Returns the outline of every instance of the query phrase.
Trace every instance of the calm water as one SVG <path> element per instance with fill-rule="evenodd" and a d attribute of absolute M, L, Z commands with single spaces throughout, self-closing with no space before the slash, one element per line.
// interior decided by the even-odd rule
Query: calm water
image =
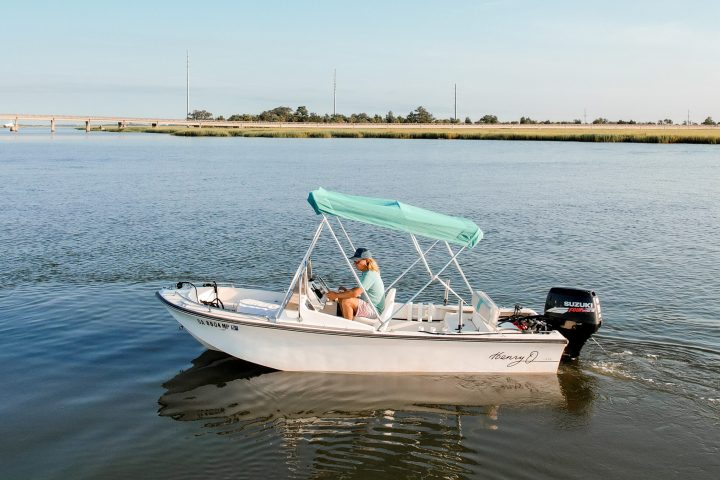
<path fill-rule="evenodd" d="M 0 131 L 0 362 L 2 366 L 0 460 L 3 478 L 254 478 L 259 476 L 345 478 L 718 478 L 720 463 L 720 148 L 711 146 L 324 139 L 178 138 L 156 135 L 34 131 L 27 128 L 16 135 Z M 470 279 L 503 305 L 521 304 L 541 309 L 547 289 L 558 284 L 595 288 L 602 300 L 605 326 L 576 365 L 563 365 L 556 377 L 337 375 L 274 372 L 206 350 L 178 327 L 152 294 L 158 287 L 180 279 L 230 281 L 284 288 L 303 254 L 317 219 L 305 201 L 308 191 L 319 186 L 359 194 L 399 198 L 413 204 L 475 219 L 486 237 L 463 261 Z M 404 237 L 348 223 L 350 233 L 375 251 L 387 279 L 400 274 L 412 253 Z M 327 242 L 320 246 L 330 259 L 317 265 L 332 282 L 343 282 L 338 255 Z M 419 273 L 401 288 L 406 292 L 423 280 Z"/>

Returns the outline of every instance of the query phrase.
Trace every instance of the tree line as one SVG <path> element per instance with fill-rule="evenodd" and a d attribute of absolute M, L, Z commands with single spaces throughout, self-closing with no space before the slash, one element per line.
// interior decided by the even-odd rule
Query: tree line
<path fill-rule="evenodd" d="M 191 120 L 206 120 L 229 121 L 301 123 L 305 122 L 320 123 L 350 123 L 354 124 L 391 123 L 418 124 L 460 124 L 460 120 L 456 118 L 437 118 L 421 105 L 405 116 L 397 115 L 390 111 L 384 116 L 376 114 L 371 116 L 365 113 L 354 113 L 350 115 L 338 114 L 331 115 L 327 114 L 321 115 L 313 112 L 309 112 L 306 106 L 299 106 L 294 111 L 291 107 L 281 106 L 273 109 L 264 111 L 259 114 L 233 114 L 226 118 L 222 115 L 215 117 L 212 113 L 205 110 L 195 110 L 186 117 Z M 469 117 L 465 117 L 464 124 L 520 124 L 524 125 L 535 124 L 582 124 L 580 119 L 565 121 L 535 120 L 529 117 L 522 116 L 519 120 L 500 122 L 496 115 L 487 114 L 474 121 Z M 611 121 L 606 118 L 600 117 L 593 120 L 591 124 L 644 125 L 674 125 L 673 121 L 669 119 L 661 119 L 656 122 L 637 122 L 633 120 L 623 120 Z M 707 117 L 701 124 L 711 126 L 718 125 L 711 117 Z M 681 125 L 687 125 L 688 121 L 683 121 Z"/>

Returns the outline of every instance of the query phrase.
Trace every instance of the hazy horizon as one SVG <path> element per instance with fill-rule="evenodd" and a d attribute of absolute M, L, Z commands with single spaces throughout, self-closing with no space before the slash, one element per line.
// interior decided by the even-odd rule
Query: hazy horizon
<path fill-rule="evenodd" d="M 5 46 L 3 53 L 3 87 L 0 91 L 0 113 L 183 117 L 186 103 L 186 50 L 190 51 L 190 109 L 205 109 L 216 115 L 255 113 L 281 106 L 304 106 L 318 114 L 332 113 L 332 69 L 337 69 L 337 113 L 406 114 L 422 104 L 437 117 L 453 116 L 453 84 L 458 84 L 458 118 L 496 114 L 502 122 L 524 117 L 553 121 L 581 119 L 586 108 L 588 123 L 597 117 L 638 121 L 685 120 L 689 109 L 692 122 L 700 122 L 709 115 L 720 121 L 719 71 L 713 64 L 720 55 L 717 23 L 720 5 L 709 1 L 671 2 L 610 2 L 588 5 L 564 1 L 539 4 L 528 1 L 454 2 L 445 6 L 429 2 L 367 2 L 352 4 L 268 1 L 262 4 L 221 2 L 201 6 L 187 2 L 155 2 L 149 5 L 133 0 L 117 4 L 78 1 L 68 5 L 49 2 L 11 3 L 3 7 Z"/>

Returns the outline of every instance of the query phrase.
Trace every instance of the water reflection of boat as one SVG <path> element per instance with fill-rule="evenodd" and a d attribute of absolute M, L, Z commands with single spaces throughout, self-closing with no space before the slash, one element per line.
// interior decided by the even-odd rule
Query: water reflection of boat
<path fill-rule="evenodd" d="M 259 470 L 285 468 L 296 477 L 371 475 L 375 478 L 437 477 L 476 478 L 482 465 L 494 465 L 516 446 L 518 437 L 527 434 L 528 428 L 543 431 L 542 421 L 528 426 L 528 412 L 538 410 L 541 418 L 550 413 L 564 429 L 584 422 L 593 397 L 592 384 L 577 368 L 562 369 L 559 375 L 417 375 L 310 373 L 275 371 L 213 351 L 206 351 L 192 362 L 193 366 L 163 384 L 166 391 L 159 399 L 159 414 L 181 421 L 197 421 L 200 431 L 194 434 L 213 433 L 224 440 L 235 442 L 238 462 L 259 464 Z"/>
<path fill-rule="evenodd" d="M 219 352 L 207 351 L 193 362 L 194 366 L 165 383 L 166 393 L 159 399 L 161 415 L 183 420 L 231 417 L 235 420 L 279 417 L 286 418 L 331 414 L 335 416 L 362 416 L 374 411 L 434 412 L 459 413 L 458 407 L 477 407 L 562 405 L 563 397 L 558 376 L 550 375 L 505 376 L 501 375 L 417 375 L 308 373 L 275 371 L 239 360 Z"/>

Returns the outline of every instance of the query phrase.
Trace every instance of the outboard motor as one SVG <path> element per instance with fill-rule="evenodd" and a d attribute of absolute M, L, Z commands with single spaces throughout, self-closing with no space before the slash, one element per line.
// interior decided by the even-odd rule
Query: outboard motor
<path fill-rule="evenodd" d="M 565 349 L 564 356 L 572 360 L 577 359 L 584 344 L 600 327 L 602 323 L 601 309 L 599 299 L 594 291 L 574 288 L 552 287 L 548 293 L 543 318 L 551 329 L 557 330 L 567 338 L 569 342 Z"/>

